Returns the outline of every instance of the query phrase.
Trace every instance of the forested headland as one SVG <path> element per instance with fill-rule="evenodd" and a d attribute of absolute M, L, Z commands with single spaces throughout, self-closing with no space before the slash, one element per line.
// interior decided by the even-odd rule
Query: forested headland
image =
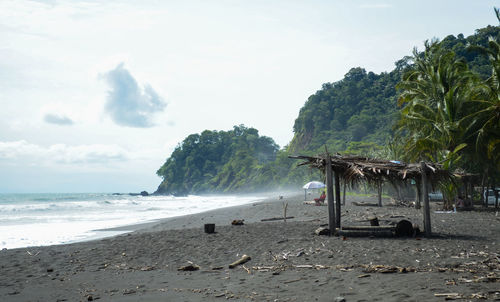
<path fill-rule="evenodd" d="M 190 135 L 179 144 L 157 173 L 163 179 L 156 193 L 177 195 L 232 192 L 246 192 L 283 187 L 299 187 L 312 178 L 319 178 L 318 172 L 296 167 L 297 162 L 287 157 L 294 154 L 313 155 L 324 152 L 325 146 L 330 153 L 355 154 L 411 162 L 426 160 L 443 163 L 445 168 L 479 174 L 483 185 L 498 183 L 500 176 L 500 26 L 488 26 L 477 30 L 469 37 L 450 35 L 440 41 L 434 39 L 426 42 L 424 50 L 414 52 L 397 61 L 392 71 L 376 74 L 359 67 L 350 69 L 340 81 L 323 84 L 320 90 L 309 97 L 300 111 L 293 126 L 294 136 L 289 144 L 281 148 L 270 137 L 260 136 L 257 129 L 240 125 L 229 131 L 207 131 Z"/>

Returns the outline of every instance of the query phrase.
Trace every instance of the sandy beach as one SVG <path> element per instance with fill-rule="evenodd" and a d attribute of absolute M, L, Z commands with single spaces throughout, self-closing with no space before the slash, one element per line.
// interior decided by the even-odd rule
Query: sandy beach
<path fill-rule="evenodd" d="M 303 205 L 304 195 L 285 195 L 283 199 L 277 197 L 258 203 L 169 219 L 153 223 L 122 228 L 133 232 L 107 239 L 63 245 L 6 250 L 0 251 L 0 301 L 221 301 L 225 300 L 254 301 L 442 301 L 455 298 L 460 301 L 489 300 L 500 300 L 500 217 L 494 209 L 449 213 L 435 213 L 440 204 L 432 203 L 432 238 L 415 237 L 399 238 L 388 236 L 318 236 L 313 233 L 319 227 L 328 223 L 327 206 Z M 405 219 L 422 226 L 422 210 L 400 206 L 355 206 L 352 201 L 375 202 L 375 197 L 347 197 L 347 205 L 342 208 L 342 225 L 369 225 L 368 217 L 377 216 L 382 226 Z M 265 222 L 261 219 L 283 216 L 284 203 L 288 204 L 287 213 L 292 219 Z M 251 260 L 232 269 L 227 266 L 245 255 L 251 256 Z M 206 234 L 203 228 L 204 223 L 215 223 L 215 234 Z M 180 267 L 192 265 L 195 271 L 178 271 Z M 244 219 L 244 225 L 231 225 L 231 220 Z"/>

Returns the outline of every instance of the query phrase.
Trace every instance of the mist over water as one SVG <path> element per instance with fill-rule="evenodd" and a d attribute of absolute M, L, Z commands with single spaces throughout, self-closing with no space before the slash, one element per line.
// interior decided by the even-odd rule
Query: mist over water
<path fill-rule="evenodd" d="M 99 230 L 152 221 L 165 218 L 197 213 L 219 208 L 241 205 L 262 200 L 263 196 L 196 196 L 192 195 L 185 197 L 161 196 L 138 196 L 91 193 L 89 194 L 0 194 L 0 249 L 60 244 L 118 235 L 125 231 L 96 231 Z"/>

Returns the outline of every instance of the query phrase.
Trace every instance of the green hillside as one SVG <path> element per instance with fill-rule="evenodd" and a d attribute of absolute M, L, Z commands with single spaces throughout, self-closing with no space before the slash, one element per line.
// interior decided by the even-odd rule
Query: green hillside
<path fill-rule="evenodd" d="M 271 138 L 259 135 L 257 130 L 240 125 L 235 127 L 230 131 L 212 131 L 206 130 L 199 134 L 191 134 L 176 148 L 156 174 L 164 179 L 158 188 L 157 193 L 180 195 L 191 193 L 199 193 L 238 191 L 251 191 L 256 189 L 257 181 L 247 182 L 255 175 L 261 175 L 261 179 L 266 178 L 261 174 L 263 166 L 267 163 L 275 161 L 279 147 Z"/>

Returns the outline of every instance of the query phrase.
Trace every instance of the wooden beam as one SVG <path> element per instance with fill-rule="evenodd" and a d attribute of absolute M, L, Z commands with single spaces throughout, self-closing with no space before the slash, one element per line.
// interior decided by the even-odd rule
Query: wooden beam
<path fill-rule="evenodd" d="M 329 154 L 327 152 L 326 164 L 325 168 L 327 191 L 328 210 L 329 222 L 329 227 L 330 235 L 333 235 L 335 231 L 335 225 L 336 227 L 335 218 L 335 213 L 333 193 L 333 184 L 332 171 L 331 158 Z"/>
<path fill-rule="evenodd" d="M 424 229 L 425 235 L 426 237 L 430 237 L 432 232 L 431 231 L 431 226 L 430 209 L 428 191 L 428 184 L 427 167 L 425 163 L 421 161 L 420 165 L 421 167 L 422 181 L 421 186 L 422 184 L 422 199 L 424 202 L 423 212 L 424 220 Z"/>
<path fill-rule="evenodd" d="M 336 219 L 335 220 L 335 224 L 336 228 L 340 228 L 341 226 L 341 201 L 340 182 L 340 176 L 338 171 L 335 171 L 335 194 L 336 204 L 335 215 Z"/>

